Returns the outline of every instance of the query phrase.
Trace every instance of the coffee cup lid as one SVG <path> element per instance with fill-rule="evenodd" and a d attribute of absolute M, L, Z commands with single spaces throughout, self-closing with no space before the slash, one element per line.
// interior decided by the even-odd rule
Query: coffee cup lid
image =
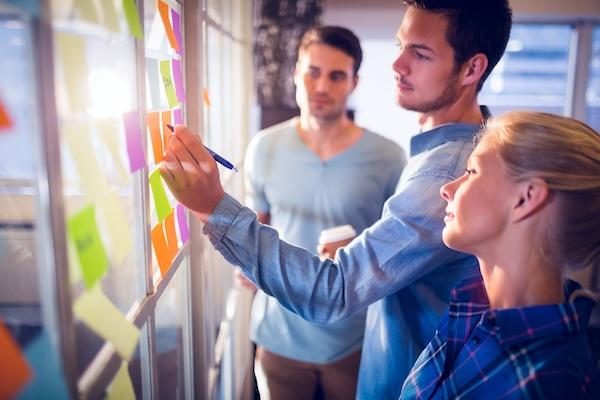
<path fill-rule="evenodd" d="M 343 225 L 323 230 L 320 234 L 319 239 L 319 243 L 331 243 L 343 240 L 352 238 L 356 236 L 356 232 L 354 228 L 350 225 Z"/>

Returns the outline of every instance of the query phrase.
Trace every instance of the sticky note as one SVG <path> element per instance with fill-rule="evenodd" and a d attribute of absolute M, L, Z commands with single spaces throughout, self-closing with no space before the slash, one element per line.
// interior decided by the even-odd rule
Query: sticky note
<path fill-rule="evenodd" d="M 59 364 L 55 349 L 51 342 L 47 332 L 44 329 L 25 349 L 25 356 L 34 372 L 34 377 L 24 389 L 19 393 L 18 399 L 66 399 L 70 398 L 66 385 L 61 365 Z"/>
<path fill-rule="evenodd" d="M 88 198 L 88 202 L 92 202 L 96 199 L 103 193 L 107 191 L 109 186 L 105 175 L 99 164 L 91 139 L 91 130 L 87 121 L 79 121 L 63 125 L 61 129 L 61 135 L 66 142 L 72 158 L 75 164 L 80 180 L 81 185 Z"/>
<path fill-rule="evenodd" d="M 100 284 L 82 294 L 76 301 L 73 306 L 74 314 L 90 328 L 94 332 L 104 339 L 111 342 L 120 356 L 125 360 L 129 360 L 133 354 L 139 338 L 139 329 L 125 318 L 124 314 L 107 298 L 100 288 Z"/>
<path fill-rule="evenodd" d="M 161 81 L 159 77 L 159 71 L 158 60 L 150 58 L 146 58 L 146 64 L 147 84 L 149 96 L 149 108 L 153 109 L 157 109 L 161 107 L 160 94 L 160 90 L 159 85 Z"/>
<path fill-rule="evenodd" d="M 171 25 L 169 18 L 169 7 L 166 3 L 161 0 L 158 0 L 158 8 L 165 31 L 166 34 L 171 47 L 175 50 L 179 52 L 179 46 Z"/>
<path fill-rule="evenodd" d="M 123 0 L 123 6 L 125 13 L 126 18 L 129 28 L 131 34 L 138 39 L 142 39 L 143 35 L 138 11 L 134 0 Z"/>
<path fill-rule="evenodd" d="M 163 160 L 163 140 L 161 135 L 160 122 L 160 112 L 148 112 L 147 115 L 147 124 L 150 135 L 151 142 L 153 151 L 154 160 L 156 164 L 157 164 Z"/>
<path fill-rule="evenodd" d="M 66 86 L 66 90 L 71 112 L 76 113 L 85 111 L 89 104 L 88 68 L 86 58 L 86 52 L 85 39 L 80 36 L 57 32 L 55 36 L 58 51 L 62 66 L 62 81 Z"/>
<path fill-rule="evenodd" d="M 153 246 L 157 262 L 158 262 L 159 268 L 163 277 L 166 275 L 170 267 L 172 259 L 170 256 L 170 253 L 166 237 L 163 228 L 163 224 L 159 222 L 151 231 L 151 239 Z"/>
<path fill-rule="evenodd" d="M 160 68 L 161 77 L 162 77 L 165 94 L 167 97 L 169 108 L 173 108 L 177 106 L 178 102 L 176 94 L 171 73 L 171 64 L 170 60 L 163 60 L 159 62 Z"/>
<path fill-rule="evenodd" d="M 169 110 L 161 112 L 161 124 L 163 139 L 163 148 L 167 150 L 168 144 L 168 139 L 172 134 L 171 130 L 167 127 L 167 125 L 171 125 L 171 112 L 172 111 Z"/>
<path fill-rule="evenodd" d="M 95 207 L 92 205 L 86 207 L 76 214 L 68 219 L 68 228 L 71 239 L 73 241 L 81 268 L 84 281 L 88 288 L 93 287 L 96 282 L 102 278 L 108 267 L 108 261 L 105 249 L 100 237 L 95 216 Z"/>
<path fill-rule="evenodd" d="M 157 169 L 150 174 L 150 184 L 159 223 L 161 222 L 172 212 L 172 208 L 167 197 L 162 181 L 162 179 L 160 175 L 160 171 Z"/>
<path fill-rule="evenodd" d="M 32 378 L 32 373 L 30 368 L 17 343 L 13 338 L 11 334 L 5 326 L 4 321 L 0 318 L 0 353 L 2 356 L 0 360 L 0 395 L 0 399 L 6 399 L 13 398 L 25 385 Z"/>
<path fill-rule="evenodd" d="M 13 127 L 13 123 L 12 120 L 9 115 L 7 110 L 1 100 L 0 101 L 0 131 L 9 129 Z"/>
<path fill-rule="evenodd" d="M 89 0 L 75 0 L 75 9 L 78 11 L 80 19 L 95 24 L 99 23 L 99 19 L 97 11 L 94 2 Z"/>
<path fill-rule="evenodd" d="M 110 254 L 116 264 L 121 264 L 129 253 L 133 247 L 133 235 L 122 203 L 115 189 L 111 189 L 98 199 L 97 207 L 100 217 L 100 223 L 107 235 L 108 246 L 110 250 Z"/>
<path fill-rule="evenodd" d="M 98 119 L 94 120 L 95 126 L 102 141 L 109 150 L 112 156 L 114 165 L 116 166 L 120 182 L 124 184 L 128 183 L 130 175 L 128 170 L 125 168 L 121 150 L 123 148 L 120 121 L 116 118 L 105 118 L 103 119 Z"/>
<path fill-rule="evenodd" d="M 135 393 L 132 384 L 130 375 L 128 369 L 128 362 L 122 361 L 121 365 L 115 377 L 112 382 L 109 386 L 107 392 L 106 400 L 135 400 Z"/>
<path fill-rule="evenodd" d="M 159 13 L 154 13 L 154 17 L 150 26 L 150 30 L 147 38 L 145 41 L 146 49 L 163 53 L 166 52 L 166 46 L 163 44 L 166 40 L 165 31 Z M 162 49 L 164 46 L 164 50 Z"/>
<path fill-rule="evenodd" d="M 136 110 L 123 114 L 123 119 L 125 128 L 127 152 L 128 154 L 131 172 L 134 172 L 146 166 L 146 162 L 145 153 L 142 142 L 142 138 L 140 125 L 139 114 Z"/>
<path fill-rule="evenodd" d="M 172 62 L 172 73 L 175 86 L 176 95 L 179 102 L 185 102 L 185 95 L 181 63 L 179 60 L 173 59 Z"/>
<path fill-rule="evenodd" d="M 69 273 L 69 283 L 73 286 L 77 284 L 81 281 L 82 277 L 81 267 L 79 261 L 76 248 L 72 240 L 67 240 L 67 250 Z"/>
<path fill-rule="evenodd" d="M 173 124 L 176 125 L 183 124 L 183 120 L 182 111 L 181 109 L 177 109 L 173 110 Z"/>
<path fill-rule="evenodd" d="M 115 32 L 120 32 L 119 28 L 117 12 L 115 6 L 114 0 L 100 0 L 100 4 L 102 9 L 103 21 L 103 25 L 109 30 Z"/>
<path fill-rule="evenodd" d="M 183 50 L 183 47 L 184 43 L 182 39 L 181 24 L 180 19 L 180 15 L 175 9 L 171 9 L 171 15 L 172 25 L 175 37 L 179 47 L 178 48 L 177 53 L 182 54 Z"/>
<path fill-rule="evenodd" d="M 189 230 L 184 206 L 180 204 L 177 204 L 176 209 L 178 226 L 182 243 L 186 243 L 189 238 Z"/>
<path fill-rule="evenodd" d="M 208 89 L 204 89 L 203 92 L 203 96 L 204 104 L 208 107 L 212 106 L 211 105 L 211 102 L 209 94 Z"/>

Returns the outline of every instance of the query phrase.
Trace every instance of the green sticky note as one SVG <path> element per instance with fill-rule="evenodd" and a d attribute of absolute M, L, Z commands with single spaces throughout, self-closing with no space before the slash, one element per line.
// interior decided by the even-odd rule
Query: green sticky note
<path fill-rule="evenodd" d="M 68 220 L 68 229 L 76 250 L 81 268 L 84 281 L 87 287 L 90 288 L 104 275 L 108 267 L 108 260 L 98 229 L 95 218 L 95 207 L 92 205 L 85 208 Z"/>
<path fill-rule="evenodd" d="M 108 388 L 108 391 L 106 399 L 109 400 L 134 400 L 136 399 L 134 390 L 132 384 L 128 369 L 128 362 L 122 360 L 121 366 L 117 374 Z"/>
<path fill-rule="evenodd" d="M 164 86 L 166 96 L 168 100 L 169 108 L 173 108 L 179 104 L 176 94 L 173 82 L 171 71 L 171 60 L 164 60 L 160 62 L 160 71 Z"/>
<path fill-rule="evenodd" d="M 172 208 L 169 202 L 161 179 L 160 172 L 157 168 L 155 171 L 150 174 L 150 184 L 153 195 L 154 202 L 156 210 L 159 223 L 163 221 L 172 211 Z"/>
<path fill-rule="evenodd" d="M 123 0 L 123 6 L 128 24 L 130 32 L 133 36 L 141 40 L 143 37 L 138 11 L 134 0 Z"/>

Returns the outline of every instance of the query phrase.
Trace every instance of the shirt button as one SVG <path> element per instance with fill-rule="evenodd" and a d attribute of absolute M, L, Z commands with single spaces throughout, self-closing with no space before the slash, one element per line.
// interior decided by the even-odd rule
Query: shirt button
<path fill-rule="evenodd" d="M 477 336 L 472 336 L 470 340 L 476 345 L 478 345 L 480 343 L 481 339 Z"/>

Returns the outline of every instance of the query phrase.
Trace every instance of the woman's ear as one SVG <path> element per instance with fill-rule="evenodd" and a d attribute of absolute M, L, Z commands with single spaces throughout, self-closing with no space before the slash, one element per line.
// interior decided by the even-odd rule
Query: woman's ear
<path fill-rule="evenodd" d="M 517 222 L 525 219 L 539 211 L 546 203 L 549 195 L 547 183 L 540 179 L 534 178 L 519 184 L 521 188 L 518 193 L 519 197 L 517 198 L 513 207 L 513 222 Z"/>

